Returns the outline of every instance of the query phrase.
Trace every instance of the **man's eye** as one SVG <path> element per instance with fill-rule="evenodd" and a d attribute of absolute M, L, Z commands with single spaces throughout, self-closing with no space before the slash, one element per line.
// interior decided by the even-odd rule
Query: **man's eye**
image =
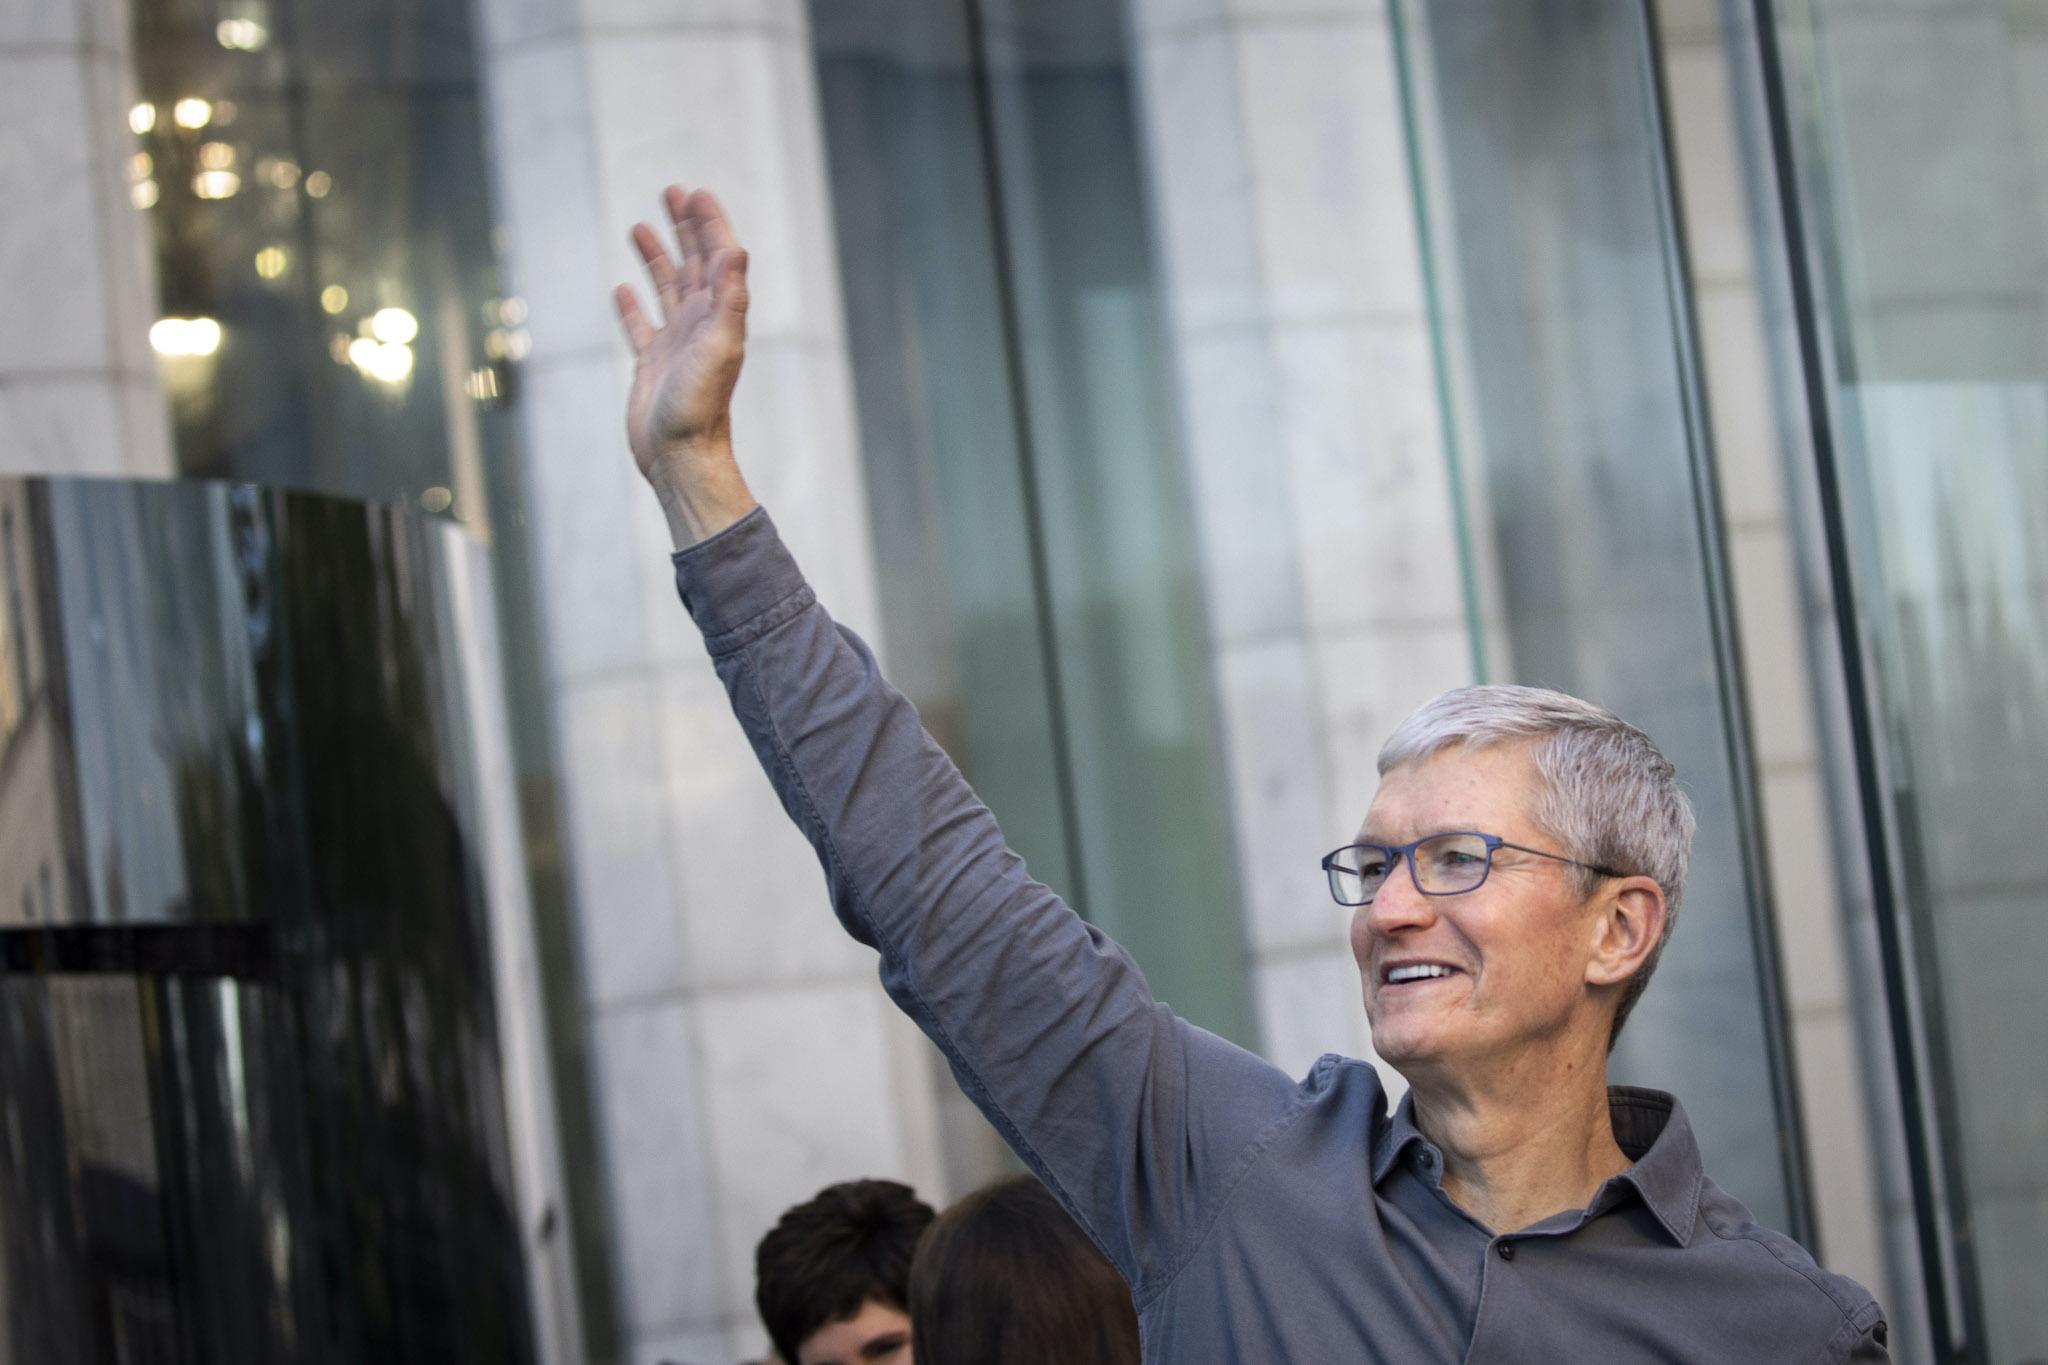
<path fill-rule="evenodd" d="M 1389 861 L 1382 856 L 1362 857 L 1357 863 L 1357 874 L 1362 878 L 1369 881 L 1382 879 L 1386 874 Z"/>

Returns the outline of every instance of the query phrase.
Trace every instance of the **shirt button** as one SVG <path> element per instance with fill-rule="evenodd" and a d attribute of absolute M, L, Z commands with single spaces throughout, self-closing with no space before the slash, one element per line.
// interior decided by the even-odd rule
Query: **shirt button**
<path fill-rule="evenodd" d="M 1425 1149 L 1420 1152 L 1418 1158 L 1420 1165 L 1426 1169 L 1434 1168 L 1435 1158 L 1433 1153 Z"/>
<path fill-rule="evenodd" d="M 1514 1258 L 1515 1250 L 1513 1242 L 1501 1241 L 1496 1244 L 1496 1249 L 1501 1259 L 1510 1261 Z"/>

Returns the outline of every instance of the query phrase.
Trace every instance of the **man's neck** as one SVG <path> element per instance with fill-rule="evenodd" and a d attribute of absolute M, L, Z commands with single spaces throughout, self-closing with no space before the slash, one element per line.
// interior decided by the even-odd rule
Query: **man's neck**
<path fill-rule="evenodd" d="M 1604 1057 L 1566 1066 L 1506 1066 L 1482 1074 L 1462 1073 L 1454 1079 L 1417 1077 L 1414 1086 L 1414 1115 L 1418 1129 L 1442 1151 L 1444 1162 L 1443 1189 L 1452 1201 L 1494 1232 L 1516 1231 L 1564 1210 L 1585 1207 L 1603 1182 L 1631 1165 L 1614 1138 L 1607 1098 Z"/>

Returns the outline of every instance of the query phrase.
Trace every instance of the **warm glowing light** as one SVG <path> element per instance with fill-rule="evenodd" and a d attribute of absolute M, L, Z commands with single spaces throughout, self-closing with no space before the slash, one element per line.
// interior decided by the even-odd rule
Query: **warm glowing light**
<path fill-rule="evenodd" d="M 144 179 L 131 185 L 131 204 L 138 210 L 151 208 L 158 202 L 160 195 L 159 185 L 152 179 Z"/>
<path fill-rule="evenodd" d="M 213 118 L 214 108 L 207 100 L 191 97 L 178 100 L 172 108 L 173 121 L 181 128 L 196 129 L 206 126 Z"/>
<path fill-rule="evenodd" d="M 494 360 L 503 360 L 507 354 L 507 333 L 498 329 L 493 329 L 484 337 L 484 349 L 487 356 Z"/>
<path fill-rule="evenodd" d="M 322 289 L 320 296 L 320 303 L 323 310 L 332 315 L 341 313 L 348 305 L 350 296 L 346 288 L 337 284 L 332 284 Z"/>
<path fill-rule="evenodd" d="M 254 267 L 258 275 L 267 280 L 277 279 L 285 273 L 289 266 L 289 254 L 284 248 L 274 245 L 264 247 L 255 254 Z"/>
<path fill-rule="evenodd" d="M 276 188 L 288 190 L 298 183 L 301 173 L 300 168 L 289 160 L 274 158 L 260 158 L 256 167 L 258 176 Z"/>
<path fill-rule="evenodd" d="M 502 394 L 495 367 L 484 366 L 471 370 L 465 380 L 465 392 L 473 399 L 483 403 L 497 398 Z"/>
<path fill-rule="evenodd" d="M 193 191 L 198 198 L 206 200 L 220 200 L 232 197 L 240 190 L 241 179 L 235 172 L 227 170 L 204 170 L 195 175 L 193 182 Z"/>
<path fill-rule="evenodd" d="M 422 508 L 427 512 L 437 514 L 447 511 L 453 501 L 452 491 L 445 487 L 433 486 L 423 491 L 420 498 Z"/>
<path fill-rule="evenodd" d="M 198 151 L 199 164 L 205 169 L 214 170 L 223 170 L 231 168 L 235 161 L 235 149 L 229 144 L 217 141 L 211 141 L 201 145 Z"/>
<path fill-rule="evenodd" d="M 311 198 L 320 199 L 326 197 L 332 186 L 331 176 L 323 171 L 314 171 L 305 177 L 305 191 Z"/>
<path fill-rule="evenodd" d="M 267 44 L 268 33 L 261 24 L 251 19 L 225 19 L 217 25 L 216 36 L 220 46 L 229 50 L 248 51 L 258 51 Z"/>
<path fill-rule="evenodd" d="M 523 323 L 527 316 L 527 304 L 523 298 L 515 296 L 502 300 L 499 309 L 499 315 L 505 326 L 516 327 Z"/>
<path fill-rule="evenodd" d="M 131 108 L 128 121 L 132 132 L 139 136 L 148 133 L 155 128 L 157 120 L 157 108 L 152 102 L 139 102 Z"/>
<path fill-rule="evenodd" d="M 524 328 L 514 330 L 507 334 L 504 346 L 505 358 L 515 361 L 522 361 L 531 353 L 531 336 Z"/>
<path fill-rule="evenodd" d="M 382 342 L 359 336 L 348 345 L 348 357 L 351 364 L 367 377 L 389 385 L 402 384 L 409 376 L 413 367 L 413 353 L 410 347 L 402 343 Z"/>
<path fill-rule="evenodd" d="M 416 318 L 404 308 L 388 307 L 377 311 L 369 320 L 370 335 L 380 342 L 404 344 L 410 342 L 418 335 L 419 327 Z"/>
<path fill-rule="evenodd" d="M 138 181 L 149 178 L 153 174 L 154 164 L 152 156 L 146 152 L 138 152 L 131 157 L 129 164 L 130 181 Z"/>
<path fill-rule="evenodd" d="M 152 324 L 149 335 L 151 346 L 157 353 L 168 358 L 197 357 L 211 356 L 218 351 L 222 338 L 222 328 L 216 320 L 207 317 L 187 318 L 165 317 Z"/>
<path fill-rule="evenodd" d="M 238 115 L 238 107 L 232 101 L 223 99 L 215 102 L 212 109 L 212 116 L 215 123 L 225 125 L 234 122 Z"/>
<path fill-rule="evenodd" d="M 349 351 L 354 339 L 346 333 L 335 333 L 330 342 L 330 354 L 337 365 L 350 365 Z"/>

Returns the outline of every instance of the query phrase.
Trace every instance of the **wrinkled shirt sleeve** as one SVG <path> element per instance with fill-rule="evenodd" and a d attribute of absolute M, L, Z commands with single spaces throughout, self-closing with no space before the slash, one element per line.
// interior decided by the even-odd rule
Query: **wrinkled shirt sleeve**
<path fill-rule="evenodd" d="M 1033 878 L 952 762 L 923 729 L 911 704 L 882 677 L 870 648 L 819 605 L 762 509 L 675 557 L 678 590 L 701 631 L 737 716 L 787 812 L 816 849 L 838 917 L 851 936 L 878 950 L 884 988 L 942 1050 L 964 1091 L 1084 1226 L 1139 1294 L 1170 1277 L 1227 1191 L 1228 1177 L 1258 1136 L 1299 1104 L 1300 1087 L 1257 1057 L 1178 1018 L 1154 998 L 1133 959 Z"/>

